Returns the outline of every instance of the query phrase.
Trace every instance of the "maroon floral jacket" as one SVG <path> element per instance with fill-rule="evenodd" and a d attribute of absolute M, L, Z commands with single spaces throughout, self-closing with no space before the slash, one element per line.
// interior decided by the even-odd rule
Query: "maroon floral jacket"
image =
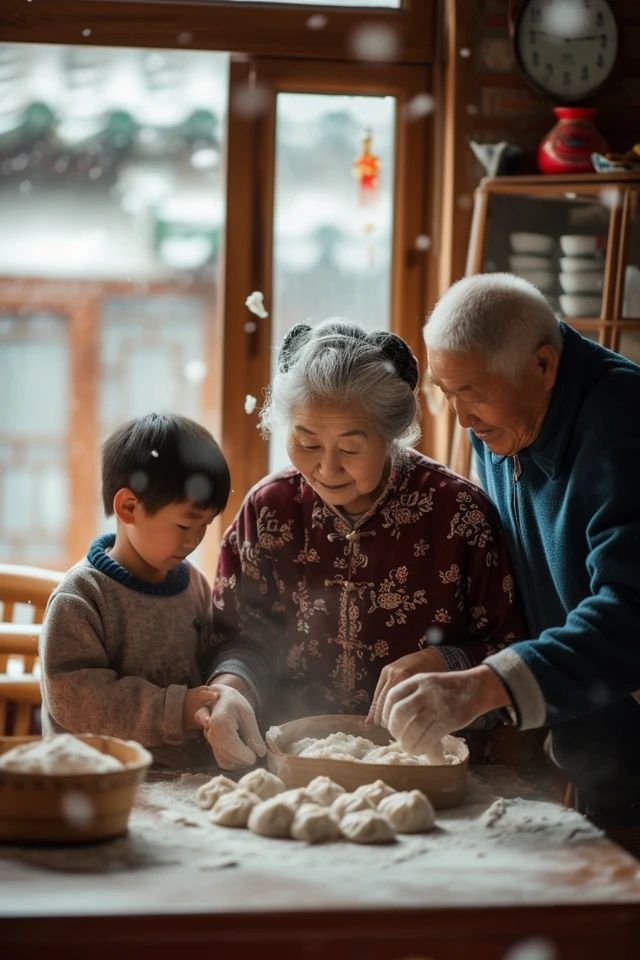
<path fill-rule="evenodd" d="M 433 642 L 451 670 L 473 665 L 526 633 L 505 542 L 496 513 L 486 496 L 474 485 L 412 450 L 398 453 L 384 490 L 374 506 L 353 525 L 337 510 L 327 505 L 292 467 L 263 479 L 251 490 L 223 540 L 214 589 L 215 674 L 227 672 L 242 676 L 254 689 L 272 722 L 321 713 L 366 713 L 383 665 Z"/>

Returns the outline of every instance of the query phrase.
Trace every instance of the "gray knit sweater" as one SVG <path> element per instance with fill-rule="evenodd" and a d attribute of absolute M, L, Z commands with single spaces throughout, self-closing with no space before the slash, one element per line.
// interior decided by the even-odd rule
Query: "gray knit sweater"
<path fill-rule="evenodd" d="M 199 734 L 184 734 L 183 707 L 187 688 L 205 684 L 210 674 L 212 605 L 211 588 L 204 575 L 191 564 L 183 562 L 160 584 L 151 584 L 135 578 L 105 553 L 115 540 L 111 533 L 94 541 L 86 558 L 73 567 L 53 594 L 47 608 L 40 641 L 43 698 L 42 721 L 44 735 L 62 732 L 105 734 L 138 741 L 153 751 L 155 761 L 178 766 L 214 765 L 211 749 Z"/>

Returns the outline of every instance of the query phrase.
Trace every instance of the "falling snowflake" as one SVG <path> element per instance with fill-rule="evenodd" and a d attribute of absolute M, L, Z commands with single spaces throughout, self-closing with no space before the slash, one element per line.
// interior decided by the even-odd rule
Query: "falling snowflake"
<path fill-rule="evenodd" d="M 264 300 L 262 292 L 258 291 L 253 291 L 246 299 L 245 304 L 250 311 L 255 315 L 261 318 L 265 318 L 269 315 L 264 306 Z"/>
<path fill-rule="evenodd" d="M 245 397 L 244 406 L 244 410 L 246 414 L 252 414 L 256 407 L 257 401 L 255 396 L 248 394 Z"/>

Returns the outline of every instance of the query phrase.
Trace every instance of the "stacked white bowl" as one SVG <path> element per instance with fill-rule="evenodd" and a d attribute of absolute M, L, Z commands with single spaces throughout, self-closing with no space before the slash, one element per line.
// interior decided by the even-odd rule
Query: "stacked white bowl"
<path fill-rule="evenodd" d="M 518 275 L 534 284 L 540 291 L 545 293 L 553 289 L 555 281 L 555 274 L 552 256 L 555 242 L 553 237 L 545 234 L 526 232 L 512 232 L 509 236 L 512 253 L 509 257 L 509 264 L 511 272 Z"/>
<path fill-rule="evenodd" d="M 603 247 L 603 238 L 598 235 L 565 235 L 560 237 L 561 252 L 559 281 L 563 292 L 559 299 L 564 316 L 586 318 L 599 316 L 604 276 L 604 261 L 597 255 Z"/>

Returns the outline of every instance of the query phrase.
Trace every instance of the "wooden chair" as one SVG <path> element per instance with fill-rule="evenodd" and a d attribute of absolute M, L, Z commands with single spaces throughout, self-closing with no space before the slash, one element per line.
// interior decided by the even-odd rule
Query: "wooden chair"
<path fill-rule="evenodd" d="M 38 644 L 40 628 L 49 596 L 62 580 L 63 573 L 42 568 L 0 563 L 0 735 L 27 735 L 33 731 L 36 712 L 42 700 L 39 681 Z"/>

